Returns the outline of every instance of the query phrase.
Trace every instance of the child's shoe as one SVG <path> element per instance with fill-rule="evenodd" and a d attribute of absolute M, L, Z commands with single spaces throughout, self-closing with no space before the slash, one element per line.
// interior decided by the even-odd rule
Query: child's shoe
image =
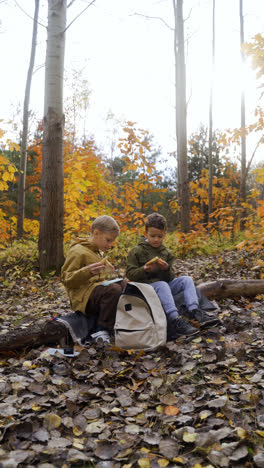
<path fill-rule="evenodd" d="M 179 317 L 169 320 L 168 321 L 168 338 L 167 336 L 168 341 L 170 340 L 174 340 L 180 337 L 185 335 L 186 336 L 193 337 L 199 334 L 199 330 L 191 325 L 191 324 L 184 319 L 180 317 Z"/>
<path fill-rule="evenodd" d="M 188 312 L 188 318 L 197 322 L 198 322 L 201 328 L 209 328 L 209 327 L 221 325 L 221 321 L 220 320 L 217 316 L 208 314 L 204 311 L 200 309 L 195 309 L 190 312 Z"/>
<path fill-rule="evenodd" d="M 94 342 L 99 342 L 101 340 L 106 343 L 110 343 L 110 336 L 108 332 L 109 331 L 104 330 L 100 330 L 95 333 L 94 332 L 91 336 Z"/>

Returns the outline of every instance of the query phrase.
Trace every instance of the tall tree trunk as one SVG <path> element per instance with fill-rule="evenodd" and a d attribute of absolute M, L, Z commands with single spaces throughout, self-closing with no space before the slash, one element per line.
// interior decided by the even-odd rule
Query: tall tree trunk
<path fill-rule="evenodd" d="M 209 169 L 208 192 L 208 222 L 210 222 L 210 216 L 213 210 L 213 198 L 212 193 L 213 183 L 212 185 L 213 179 L 213 164 L 212 151 L 213 129 L 213 102 L 214 80 L 215 58 L 215 0 L 213 0 L 212 24 L 212 74 L 210 94 L 209 113 L 209 148 L 208 163 Z"/>
<path fill-rule="evenodd" d="M 31 87 L 32 78 L 34 66 L 36 49 L 37 36 L 38 24 L 39 4 L 39 0 L 35 0 L 35 11 L 34 15 L 33 28 L 30 60 L 26 83 L 24 102 L 23 115 L 23 125 L 21 147 L 21 152 L 20 167 L 18 183 L 17 213 L 17 238 L 19 239 L 23 237 L 24 231 L 24 222 L 25 200 L 25 186 L 26 180 L 27 158 L 27 148 L 28 130 L 29 110 L 29 106 Z"/>
<path fill-rule="evenodd" d="M 241 139 L 241 169 L 240 190 L 240 199 L 242 203 L 246 203 L 246 146 L 245 123 L 245 90 L 243 85 L 241 92 L 241 132 L 242 130 Z M 243 67 L 245 60 L 244 53 L 242 47 L 244 40 L 244 29 L 243 6 L 243 0 L 239 0 L 240 2 L 239 15 L 240 13 L 240 39 L 241 61 Z M 245 227 L 246 219 L 247 216 L 246 211 L 243 207 L 241 213 L 240 228 L 242 231 Z"/>
<path fill-rule="evenodd" d="M 190 203 L 189 184 L 187 158 L 187 121 L 186 98 L 186 78 L 185 59 L 184 36 L 183 7 L 183 0 L 177 0 L 177 6 L 176 4 L 176 0 L 173 0 L 174 20 L 175 24 L 174 31 L 174 44 L 175 66 L 175 86 L 176 108 L 176 128 L 177 150 L 178 172 L 178 186 L 179 200 L 181 212 L 181 232 L 189 232 L 190 228 Z"/>
<path fill-rule="evenodd" d="M 64 189 L 63 158 L 63 143 L 64 125 L 63 102 L 63 84 L 64 62 L 65 40 L 66 16 L 66 0 L 48 0 L 48 33 L 46 57 L 45 84 L 44 123 L 43 148 L 42 189 L 40 216 L 39 251 L 40 271 L 43 276 L 50 270 L 59 271 L 64 260 L 63 251 L 63 227 L 64 205 L 63 195 Z"/>

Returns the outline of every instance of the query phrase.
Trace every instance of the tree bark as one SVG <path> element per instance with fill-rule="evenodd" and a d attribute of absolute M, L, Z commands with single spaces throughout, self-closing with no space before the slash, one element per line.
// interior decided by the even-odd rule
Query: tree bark
<path fill-rule="evenodd" d="M 214 79 L 215 57 L 215 0 L 213 0 L 212 28 L 212 70 L 211 87 L 210 92 L 209 115 L 209 144 L 208 165 L 209 169 L 208 184 L 208 223 L 210 223 L 210 216 L 213 210 L 213 161 L 212 152 L 213 130 L 213 103 Z"/>
<path fill-rule="evenodd" d="M 179 201 L 181 213 L 181 231 L 187 233 L 190 229 L 190 202 L 189 183 L 187 157 L 187 117 L 186 94 L 186 74 L 185 59 L 184 36 L 183 7 L 183 0 L 177 0 L 177 7 L 176 4 L 176 0 L 173 0 L 174 20 L 174 44 L 175 66 L 175 88 L 176 110 L 176 130 L 177 150 L 178 172 L 178 187 Z"/>
<path fill-rule="evenodd" d="M 52 270 L 59 272 L 64 260 L 63 251 L 64 186 L 63 159 L 64 116 L 63 111 L 63 84 L 65 37 L 66 21 L 66 0 L 49 0 L 48 5 L 48 34 L 46 58 L 45 83 L 44 126 L 43 144 L 42 191 L 40 217 L 39 250 L 40 271 L 43 277 L 48 272 Z"/>
<path fill-rule="evenodd" d="M 17 210 L 17 238 L 19 239 L 23 237 L 24 231 L 24 222 L 25 200 L 26 168 L 27 170 L 27 148 L 28 130 L 29 110 L 29 106 L 31 86 L 33 72 L 35 59 L 37 36 L 38 24 L 39 4 L 39 0 L 35 0 L 35 8 L 32 37 L 31 52 L 29 67 L 27 77 L 25 92 L 23 114 L 23 125 L 21 147 L 21 151 L 20 168 L 18 182 Z"/>
<path fill-rule="evenodd" d="M 264 280 L 229 280 L 221 279 L 213 282 L 203 283 L 198 286 L 202 293 L 209 299 L 233 298 L 238 297 L 253 297 L 259 294 L 264 294 Z"/>
<path fill-rule="evenodd" d="M 241 167 L 240 190 L 240 203 L 246 203 L 246 140 L 245 127 L 246 123 L 245 112 L 245 90 L 244 85 L 242 85 L 241 96 L 241 157 Z M 243 0 L 240 0 L 240 6 L 239 10 L 240 16 L 240 41 L 241 63 L 243 67 L 245 60 L 244 53 L 242 47 L 244 43 L 244 28 L 243 5 Z M 240 229 L 244 231 L 247 217 L 247 210 L 242 207 L 241 212 Z"/>

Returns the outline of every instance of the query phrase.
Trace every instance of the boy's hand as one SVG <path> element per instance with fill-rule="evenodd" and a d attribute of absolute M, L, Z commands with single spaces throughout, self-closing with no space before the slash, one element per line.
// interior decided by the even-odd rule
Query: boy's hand
<path fill-rule="evenodd" d="M 160 258 L 158 258 L 153 260 L 156 260 L 153 262 L 147 262 L 144 266 L 144 270 L 147 272 L 152 272 L 156 270 L 158 266 L 161 270 L 167 270 L 169 267 L 168 263 Z"/>
<path fill-rule="evenodd" d="M 148 265 L 146 264 L 145 263 L 144 268 L 145 272 L 152 272 L 156 270 L 158 265 L 157 266 L 157 261 L 156 263 L 152 263 Z"/>
<path fill-rule="evenodd" d="M 158 266 L 159 266 L 161 270 L 167 270 L 169 267 L 168 263 L 164 260 L 160 258 L 158 261 Z"/>
<path fill-rule="evenodd" d="M 105 271 L 106 267 L 112 270 L 114 270 L 113 264 L 112 266 L 109 261 L 107 264 L 107 267 L 104 263 L 100 262 L 97 262 L 99 263 L 90 264 L 88 267 L 89 270 L 92 275 L 96 275 L 100 274 L 100 273 Z"/>
<path fill-rule="evenodd" d="M 159 261 L 160 261 L 159 257 L 154 257 L 144 265 L 144 270 L 147 272 L 152 272 L 156 270 L 159 265 Z"/>

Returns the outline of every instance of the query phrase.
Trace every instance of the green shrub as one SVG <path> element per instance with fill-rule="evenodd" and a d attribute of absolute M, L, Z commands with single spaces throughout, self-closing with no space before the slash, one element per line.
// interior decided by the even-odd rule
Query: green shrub
<path fill-rule="evenodd" d="M 21 277 L 25 271 L 26 272 L 38 269 L 38 246 L 36 241 L 28 240 L 16 240 L 12 245 L 5 249 L 0 252 L 0 266 L 7 268 L 16 268 L 17 272 L 21 271 Z"/>

